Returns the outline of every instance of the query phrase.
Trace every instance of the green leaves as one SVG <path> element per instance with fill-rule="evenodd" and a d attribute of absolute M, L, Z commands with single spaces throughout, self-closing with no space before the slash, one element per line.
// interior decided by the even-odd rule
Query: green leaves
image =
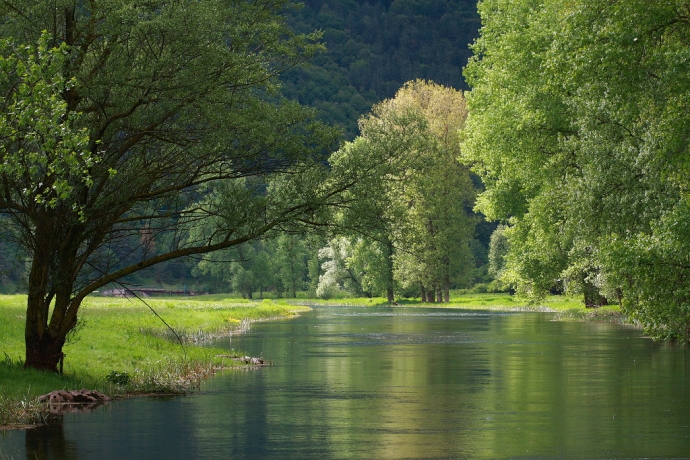
<path fill-rule="evenodd" d="M 362 135 L 336 152 L 331 159 L 334 175 L 346 170 L 358 176 L 357 183 L 349 193 L 351 200 L 341 212 L 341 224 L 359 235 L 366 235 L 365 243 L 358 240 L 351 241 L 357 250 L 381 261 L 362 271 L 384 276 L 378 283 L 362 277 L 362 283 L 379 289 L 383 285 L 393 293 L 393 279 L 405 288 L 419 287 L 420 283 L 442 292 L 451 284 L 463 283 L 468 277 L 470 253 L 468 244 L 472 237 L 475 221 L 464 209 L 474 199 L 474 189 L 467 169 L 457 161 L 460 150 L 460 135 L 467 113 L 462 91 L 419 80 L 407 83 L 393 98 L 374 106 L 371 115 L 359 119 Z"/>
<path fill-rule="evenodd" d="M 15 47 L 7 40 L 0 41 L 0 67 L 2 71 L 0 86 L 6 89 L 2 101 L 3 109 L 0 113 L 0 174 L 7 183 L 14 184 L 20 189 L 22 205 L 28 207 L 39 205 L 53 208 L 65 204 L 78 214 L 84 203 L 79 203 L 73 193 L 75 184 L 91 184 L 90 168 L 99 160 L 88 149 L 88 132 L 83 128 L 78 128 L 78 114 L 69 114 L 62 94 L 74 87 L 74 80 L 67 81 L 61 74 L 67 55 L 67 47 L 52 48 L 48 46 L 49 36 L 43 33 L 36 46 Z"/>
<path fill-rule="evenodd" d="M 472 162 L 488 187 L 478 200 L 478 208 L 492 218 L 503 219 L 513 226 L 505 232 L 511 242 L 504 276 L 536 296 L 561 283 L 575 292 L 586 292 L 589 283 L 612 300 L 627 295 L 630 312 L 646 311 L 637 317 L 647 325 L 659 322 L 647 313 L 655 308 L 666 311 L 676 292 L 688 289 L 682 264 L 675 263 L 670 251 L 654 250 L 655 257 L 644 263 L 618 250 L 625 247 L 650 255 L 649 244 L 661 235 L 673 242 L 681 235 L 665 230 L 667 220 L 672 221 L 687 189 L 689 132 L 688 117 L 682 114 L 690 102 L 690 88 L 687 37 L 686 5 L 682 1 L 652 2 L 637 0 L 622 2 L 531 0 L 514 1 L 486 0 L 479 3 L 484 27 L 474 47 L 476 55 L 464 71 L 474 89 L 468 99 L 471 109 L 462 156 Z M 655 267 L 665 266 L 677 282 L 659 284 L 659 295 L 636 288 L 645 285 L 643 278 L 655 279 Z M 687 334 L 669 317 L 666 326 L 676 334 Z M 610 257 L 611 253 L 622 254 L 620 261 Z"/>

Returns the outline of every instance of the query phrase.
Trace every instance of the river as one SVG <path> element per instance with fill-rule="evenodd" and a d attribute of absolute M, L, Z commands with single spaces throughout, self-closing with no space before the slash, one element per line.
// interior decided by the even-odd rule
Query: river
<path fill-rule="evenodd" d="M 77 459 L 250 459 L 361 458 L 365 459 L 434 458 L 690 458 L 690 351 L 687 347 L 651 343 L 638 329 L 610 324 L 551 321 L 552 314 L 442 309 L 319 307 L 295 319 L 253 324 L 250 332 L 214 343 L 270 358 L 274 366 L 250 370 L 227 371 L 206 381 L 199 392 L 185 397 L 141 398 L 119 401 L 89 413 L 65 415 L 63 424 L 41 429 L 0 433 L 0 458 Z"/>

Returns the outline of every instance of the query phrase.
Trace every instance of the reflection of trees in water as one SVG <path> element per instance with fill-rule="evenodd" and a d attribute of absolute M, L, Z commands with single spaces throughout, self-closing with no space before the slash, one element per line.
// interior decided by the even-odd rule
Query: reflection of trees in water
<path fill-rule="evenodd" d="M 54 403 L 50 405 L 50 413 L 47 417 L 45 424 L 33 429 L 26 430 L 25 442 L 26 454 L 27 460 L 52 460 L 73 459 L 78 458 L 77 453 L 77 446 L 75 442 L 66 440 L 64 433 L 64 414 L 68 412 L 89 412 L 105 404 L 64 404 Z"/>
<path fill-rule="evenodd" d="M 62 414 L 52 414 L 48 417 L 47 424 L 33 429 L 26 430 L 25 440 L 26 454 L 27 460 L 47 460 L 72 459 L 77 458 L 76 453 L 76 445 L 66 440 L 64 435 Z"/>

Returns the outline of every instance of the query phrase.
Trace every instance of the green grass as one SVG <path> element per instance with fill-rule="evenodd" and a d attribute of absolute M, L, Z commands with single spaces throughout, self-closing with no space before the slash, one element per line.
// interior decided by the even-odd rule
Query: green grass
<path fill-rule="evenodd" d="M 90 297 L 83 303 L 78 329 L 65 346 L 64 375 L 22 369 L 24 350 L 23 334 L 26 304 L 26 295 L 0 295 L 0 425 L 30 423 L 37 418 L 35 398 L 52 390 L 90 388 L 109 394 L 148 392 L 175 392 L 198 386 L 199 380 L 215 369 L 238 364 L 229 357 L 234 354 L 225 349 L 196 345 L 213 338 L 246 328 L 249 322 L 296 315 L 300 308 L 267 300 L 256 302 L 228 298 L 224 296 L 211 296 L 145 299 L 147 303 L 175 330 L 175 335 L 147 307 L 137 300 Z M 114 371 L 128 375 L 130 382 L 120 386 L 106 380 L 106 376 Z M 178 337 L 183 340 L 184 346 L 178 344 Z"/>
<path fill-rule="evenodd" d="M 450 303 L 435 303 L 423 302 L 418 299 L 402 299 L 396 300 L 396 305 L 403 306 L 446 308 L 489 309 L 513 309 L 543 311 L 586 310 L 584 304 L 580 298 L 561 296 L 550 296 L 542 302 L 532 305 L 526 300 L 505 293 L 463 294 L 451 293 Z M 388 304 L 385 298 L 378 297 L 376 298 L 351 298 L 322 300 L 324 299 L 289 299 L 289 303 L 305 305 L 356 306 L 378 306 Z"/>
<path fill-rule="evenodd" d="M 564 296 L 560 295 L 550 296 L 540 302 L 530 304 L 527 299 L 521 298 L 505 293 L 481 293 L 473 294 L 451 292 L 450 303 L 435 303 L 423 302 L 418 299 L 400 299 L 395 302 L 398 307 L 482 309 L 524 311 L 556 312 L 555 319 L 563 321 L 601 321 L 627 324 L 628 320 L 618 305 L 605 306 L 597 309 L 587 309 L 581 297 Z M 297 305 L 304 305 L 317 306 L 321 305 L 332 306 L 379 306 L 389 304 L 385 298 L 345 298 L 343 299 L 292 299 L 287 302 Z"/>

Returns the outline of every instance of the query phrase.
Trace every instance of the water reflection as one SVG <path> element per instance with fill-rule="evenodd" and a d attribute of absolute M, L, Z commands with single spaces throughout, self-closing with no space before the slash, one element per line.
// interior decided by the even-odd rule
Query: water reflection
<path fill-rule="evenodd" d="M 25 453 L 40 458 L 583 458 L 687 457 L 690 444 L 690 359 L 686 348 L 656 345 L 641 337 L 640 331 L 604 324 L 551 322 L 548 315 L 529 313 L 456 312 L 441 310 L 322 308 L 294 320 L 254 325 L 249 333 L 225 344 L 245 349 L 253 356 L 263 355 L 276 361 L 274 367 L 228 372 L 207 382 L 201 394 L 164 400 L 136 399 L 116 403 L 97 413 L 66 417 L 63 430 L 50 434 L 26 434 Z"/>
<path fill-rule="evenodd" d="M 67 440 L 64 434 L 62 415 L 50 416 L 47 425 L 38 427 L 34 429 L 27 430 L 25 438 L 25 450 L 27 460 L 42 459 L 47 459 L 64 460 L 76 458 L 77 449 L 75 444 Z"/>

